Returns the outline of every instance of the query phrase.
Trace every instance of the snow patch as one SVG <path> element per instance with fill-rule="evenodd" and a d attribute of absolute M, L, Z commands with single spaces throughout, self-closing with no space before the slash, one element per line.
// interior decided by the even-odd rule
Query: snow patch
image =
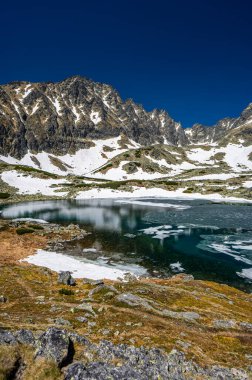
<path fill-rule="evenodd" d="M 92 122 L 96 125 L 102 120 L 99 114 L 99 112 L 92 111 L 90 115 L 90 118 Z"/>
<path fill-rule="evenodd" d="M 39 249 L 36 254 L 28 257 L 22 260 L 23 261 L 40 266 L 44 266 L 48 268 L 57 272 L 64 271 L 71 271 L 74 278 L 88 278 L 97 280 L 102 278 L 108 279 L 115 280 L 119 278 L 123 278 L 125 274 L 130 272 L 136 275 L 142 275 L 146 273 L 145 269 L 137 265 L 125 266 L 125 270 L 119 269 L 115 266 L 104 265 L 94 264 L 86 261 L 80 258 L 79 260 L 69 256 L 55 252 L 51 252 Z"/>
<path fill-rule="evenodd" d="M 242 269 L 242 271 L 240 272 L 236 272 L 236 273 L 239 277 L 246 278 L 250 280 L 252 280 L 252 268 L 248 268 L 246 269 Z"/>
<path fill-rule="evenodd" d="M 177 273 L 180 272 L 184 272 L 185 270 L 182 266 L 182 265 L 179 261 L 175 263 L 172 263 L 169 265 L 172 270 Z"/>
<path fill-rule="evenodd" d="M 183 210 L 191 208 L 191 206 L 187 205 L 173 204 L 161 202 L 141 201 L 143 200 L 134 199 L 130 199 L 128 200 L 117 200 L 116 202 L 120 203 L 137 205 L 146 206 L 157 207 L 170 208 L 174 208 L 178 210 Z"/>
<path fill-rule="evenodd" d="M 26 222 L 30 222 L 42 224 L 46 224 L 48 223 L 47 221 L 43 219 L 29 218 L 18 218 L 11 220 L 14 222 L 22 222 L 22 221 Z"/>

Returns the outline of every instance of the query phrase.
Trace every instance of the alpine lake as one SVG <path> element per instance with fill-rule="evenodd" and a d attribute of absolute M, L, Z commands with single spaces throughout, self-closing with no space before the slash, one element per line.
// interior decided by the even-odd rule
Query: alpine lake
<path fill-rule="evenodd" d="M 7 219 L 29 218 L 42 219 L 48 222 L 65 225 L 76 223 L 90 233 L 83 239 L 69 242 L 64 245 L 64 249 L 59 252 L 79 260 L 109 267 L 125 268 L 134 273 L 157 277 L 169 277 L 177 273 L 186 273 L 191 274 L 197 279 L 214 281 L 226 284 L 248 291 L 252 291 L 252 204 L 221 203 L 204 200 L 184 200 L 160 198 L 133 198 L 129 199 L 106 199 L 41 201 L 27 202 L 1 206 L 1 217 Z"/>

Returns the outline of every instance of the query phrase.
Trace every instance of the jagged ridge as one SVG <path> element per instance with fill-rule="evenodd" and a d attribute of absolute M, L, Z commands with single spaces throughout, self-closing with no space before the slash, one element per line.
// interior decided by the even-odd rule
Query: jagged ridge
<path fill-rule="evenodd" d="M 141 105 L 137 105 L 130 99 L 123 102 L 119 95 L 111 86 L 99 83 L 80 77 L 73 77 L 58 83 L 40 83 L 18 82 L 8 84 L 0 87 L 0 155 L 10 155 L 16 158 L 22 158 L 29 150 L 35 153 L 43 151 L 59 154 L 74 152 L 79 149 L 89 147 L 94 139 L 114 137 L 122 134 L 144 146 L 156 143 L 166 143 L 174 145 L 185 145 L 188 141 L 181 125 L 173 120 L 165 111 L 155 110 L 151 112 L 145 111 Z"/>
<path fill-rule="evenodd" d="M 36 153 L 44 151 L 58 155 L 74 152 L 81 148 L 89 148 L 92 144 L 92 140 L 114 137 L 124 135 L 143 146 L 163 143 L 178 146 L 216 142 L 232 134 L 233 130 L 245 126 L 245 130 L 241 130 L 241 135 L 251 138 L 252 103 L 245 109 L 239 118 L 227 118 L 220 120 L 214 127 L 206 127 L 200 124 L 196 124 L 191 128 L 184 130 L 181 125 L 173 120 L 166 111 L 156 109 L 151 112 L 146 112 L 141 105 L 136 104 L 130 99 L 123 102 L 118 93 L 110 85 L 98 83 L 80 76 L 76 76 L 57 83 L 44 83 L 14 82 L 0 87 L 0 154 L 7 155 L 17 158 L 21 158 L 29 151 Z"/>

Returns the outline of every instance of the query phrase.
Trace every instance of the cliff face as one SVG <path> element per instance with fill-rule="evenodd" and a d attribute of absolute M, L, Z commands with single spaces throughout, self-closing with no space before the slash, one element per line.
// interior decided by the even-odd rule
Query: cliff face
<path fill-rule="evenodd" d="M 180 124 L 175 122 L 165 111 L 154 110 L 153 112 L 146 112 L 142 106 L 136 104 L 131 100 L 123 102 L 119 95 L 111 86 L 94 82 L 81 77 L 74 77 L 58 83 L 37 83 L 19 82 L 6 85 L 0 87 L 0 154 L 21 158 L 29 150 L 35 153 L 45 151 L 57 154 L 62 154 L 75 151 L 81 148 L 90 146 L 91 140 L 118 136 L 122 134 L 144 146 L 156 143 L 167 143 L 173 145 L 184 145 L 188 142 L 186 136 Z"/>
<path fill-rule="evenodd" d="M 9 155 L 16 158 L 22 158 L 29 150 L 34 153 L 44 151 L 58 155 L 75 152 L 81 148 L 89 148 L 92 144 L 92 140 L 109 138 L 123 135 L 143 146 L 159 143 L 177 146 L 184 146 L 190 144 L 201 144 L 217 142 L 227 136 L 229 132 L 246 124 L 245 138 L 249 133 L 247 127 L 251 130 L 252 108 L 251 104 L 244 110 L 239 118 L 225 118 L 212 127 L 208 127 L 198 124 L 185 130 L 164 111 L 156 109 L 149 113 L 140 105 L 136 104 L 130 99 L 124 102 L 116 91 L 110 85 L 98 83 L 78 76 L 56 83 L 40 83 L 16 82 L 0 86 L 0 154 L 5 156 Z"/>

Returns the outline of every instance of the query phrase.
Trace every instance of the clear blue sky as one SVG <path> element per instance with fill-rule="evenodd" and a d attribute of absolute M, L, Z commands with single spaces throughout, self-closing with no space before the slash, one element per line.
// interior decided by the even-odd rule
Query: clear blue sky
<path fill-rule="evenodd" d="M 0 83 L 18 80 L 41 81 L 58 81 L 73 75 L 82 75 L 97 81 L 108 83 L 115 87 L 124 99 L 129 97 L 142 104 L 148 110 L 155 108 L 166 109 L 170 115 L 186 127 L 198 122 L 209 125 L 226 116 L 237 116 L 252 100 L 252 0 L 246 0 L 111 0 L 70 0 L 19 1 L 6 1 L 1 4 L 1 20 L 0 24 L 1 38 Z"/>

